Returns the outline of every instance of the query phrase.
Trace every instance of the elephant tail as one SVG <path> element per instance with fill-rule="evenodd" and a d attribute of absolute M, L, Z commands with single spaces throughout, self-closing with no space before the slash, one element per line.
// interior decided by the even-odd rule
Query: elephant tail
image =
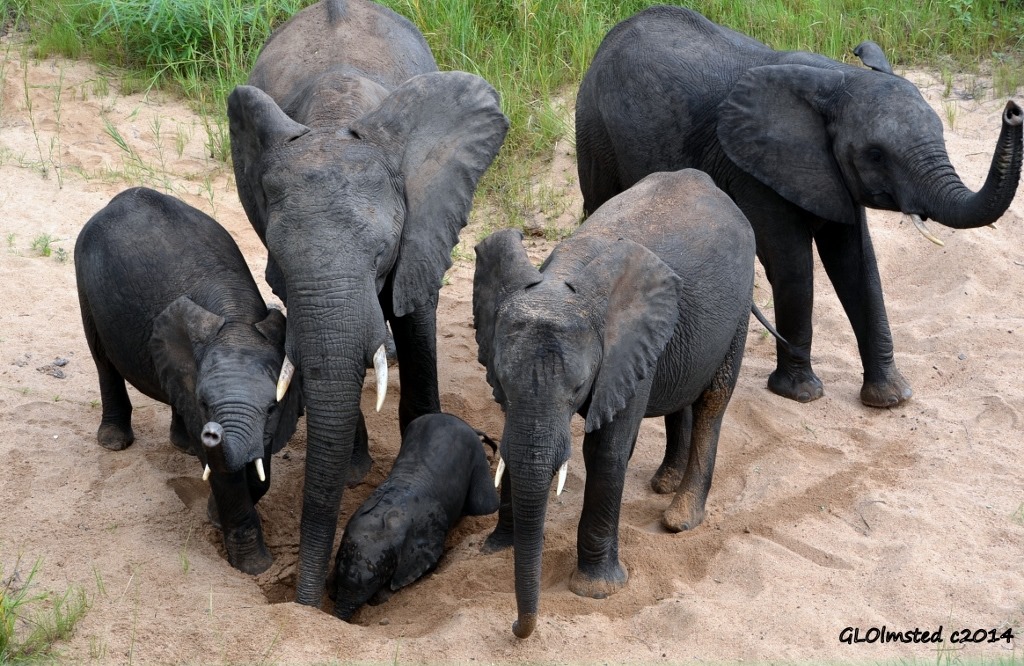
<path fill-rule="evenodd" d="M 757 304 L 752 302 L 751 307 L 751 311 L 757 319 L 782 345 L 787 351 L 791 351 L 791 348 L 788 342 L 774 327 L 756 305 Z"/>

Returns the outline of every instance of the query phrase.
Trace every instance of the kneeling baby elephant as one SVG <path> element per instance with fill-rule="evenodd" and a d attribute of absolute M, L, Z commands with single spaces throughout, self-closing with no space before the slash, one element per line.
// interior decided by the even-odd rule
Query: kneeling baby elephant
<path fill-rule="evenodd" d="M 512 631 L 524 639 L 536 626 L 546 505 L 552 478 L 558 472 L 560 492 L 572 446 L 570 422 L 574 412 L 585 418 L 583 450 L 587 478 L 577 538 L 578 563 L 569 585 L 575 593 L 600 599 L 624 586 L 628 576 L 618 557 L 618 522 L 626 470 L 643 417 L 664 416 L 668 441 L 664 461 L 651 483 L 656 491 L 677 493 L 662 520 L 670 531 L 693 529 L 703 520 L 721 424 L 740 369 L 752 300 L 755 246 L 751 226 L 733 202 L 701 171 L 654 173 L 599 208 L 572 236 L 559 244 L 538 271 L 531 262 L 516 231 L 499 231 L 478 244 L 473 303 L 479 357 L 495 396 L 507 412 L 500 453 L 506 464 L 498 525 L 484 546 L 491 549 L 513 545 L 518 619 Z"/>
<path fill-rule="evenodd" d="M 347 525 L 337 554 L 333 581 L 334 615 L 347 621 L 364 603 L 385 599 L 390 593 L 410 584 L 435 567 L 443 552 L 446 535 L 462 516 L 491 514 L 497 510 L 499 501 L 491 480 L 489 464 L 484 454 L 479 433 L 457 417 L 440 413 L 421 416 L 410 422 L 390 474 L 353 515 Z M 495 444 L 484 435 L 484 441 L 496 448 Z"/>
<path fill-rule="evenodd" d="M 275 384 L 284 359 L 285 316 L 278 310 L 268 309 L 239 250 L 229 233 L 206 214 L 176 199 L 145 188 L 133 188 L 118 195 L 85 224 L 75 246 L 76 276 L 84 330 L 98 373 L 102 403 L 98 442 L 110 450 L 123 450 L 134 441 L 126 381 L 146 395 L 171 406 L 170 441 L 178 448 L 199 457 L 212 488 L 209 516 L 220 523 L 230 564 L 245 573 L 258 574 L 272 563 L 254 505 L 269 490 L 271 454 L 281 449 L 293 434 L 300 409 L 298 386 L 279 396 Z"/>

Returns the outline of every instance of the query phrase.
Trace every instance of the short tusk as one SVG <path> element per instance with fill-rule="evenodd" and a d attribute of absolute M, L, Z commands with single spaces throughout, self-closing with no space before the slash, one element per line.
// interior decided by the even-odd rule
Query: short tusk
<path fill-rule="evenodd" d="M 944 246 L 944 242 L 940 239 L 936 237 L 930 232 L 921 216 L 914 214 L 909 215 L 909 216 L 914 225 L 923 236 L 940 247 Z"/>
<path fill-rule="evenodd" d="M 295 366 L 287 356 L 285 356 L 278 381 L 277 386 L 277 401 L 280 402 L 285 395 L 290 384 L 295 371 Z"/>
<path fill-rule="evenodd" d="M 257 458 L 255 462 L 255 466 L 258 478 L 259 478 L 260 482 L 265 482 L 266 478 L 262 458 Z"/>
<path fill-rule="evenodd" d="M 202 479 L 204 482 L 209 480 L 210 475 L 211 473 L 211 469 L 209 465 L 206 465 L 203 472 Z"/>
<path fill-rule="evenodd" d="M 564 488 L 565 483 L 567 475 L 568 460 L 561 465 L 558 471 L 558 479 L 556 491 L 556 496 L 561 494 Z"/>
<path fill-rule="evenodd" d="M 498 463 L 495 475 L 494 486 L 496 489 L 500 487 L 502 477 L 504 473 L 505 469 L 505 463 L 503 459 L 499 455 L 498 459 Z"/>
<path fill-rule="evenodd" d="M 377 392 L 376 411 L 380 411 L 386 397 L 388 377 L 388 369 L 385 345 L 382 344 L 375 353 L 373 358 L 377 387 Z"/>

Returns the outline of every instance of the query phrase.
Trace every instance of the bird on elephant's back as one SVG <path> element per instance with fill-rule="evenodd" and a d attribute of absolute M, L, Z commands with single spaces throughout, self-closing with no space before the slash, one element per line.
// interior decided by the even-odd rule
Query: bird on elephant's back
<path fill-rule="evenodd" d="M 578 169 L 586 214 L 651 172 L 691 167 L 707 171 L 748 217 L 757 237 L 758 253 L 772 287 L 778 330 L 787 342 L 777 344 L 777 366 L 767 382 L 773 392 L 804 403 L 823 396 L 823 386 L 811 367 L 813 243 L 855 332 L 864 371 L 861 399 L 868 406 L 889 407 L 911 398 L 911 386 L 897 368 L 875 255 L 866 223 L 865 207 L 903 211 L 922 229 L 927 218 L 955 229 L 977 228 L 994 222 L 1006 211 L 1015 194 L 1021 172 L 1023 111 L 1011 100 L 1002 111 L 1002 125 L 986 182 L 977 193 L 967 189 L 953 168 L 944 145 L 942 123 L 912 83 L 894 73 L 882 49 L 868 40 L 853 51 L 868 68 L 847 65 L 813 53 L 776 51 L 751 38 L 711 22 L 691 9 L 655 6 L 615 26 L 604 39 L 580 86 L 576 110 Z"/>
<path fill-rule="evenodd" d="M 323 0 L 297 13 L 267 40 L 246 85 L 237 87 L 227 100 L 233 159 L 240 200 L 254 229 L 269 250 L 266 280 L 288 307 L 287 356 L 301 372 L 307 431 L 306 475 L 300 533 L 297 601 L 319 606 L 335 535 L 343 486 L 367 473 L 371 463 L 360 399 L 367 364 L 377 366 L 378 410 L 387 384 L 384 344 L 390 327 L 396 350 L 402 388 L 398 410 L 401 430 L 418 416 L 440 411 L 436 355 L 436 308 L 440 286 L 462 227 L 466 224 L 476 184 L 499 150 L 508 127 L 496 91 L 482 78 L 463 72 L 439 72 L 425 39 L 409 20 L 369 0 Z"/>

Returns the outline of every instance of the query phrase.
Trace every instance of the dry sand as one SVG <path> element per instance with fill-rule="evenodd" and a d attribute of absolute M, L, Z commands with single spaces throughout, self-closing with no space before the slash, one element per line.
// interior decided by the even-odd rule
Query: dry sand
<path fill-rule="evenodd" d="M 876 410 L 860 405 L 861 367 L 850 327 L 824 273 L 818 269 L 814 359 L 827 395 L 805 406 L 773 396 L 764 386 L 774 363 L 774 343 L 753 320 L 742 375 L 724 424 L 707 520 L 693 533 L 667 534 L 657 525 L 670 498 L 653 494 L 647 484 L 662 455 L 663 423 L 645 422 L 628 474 L 622 512 L 621 551 L 631 579 L 625 589 L 607 600 L 580 599 L 568 590 L 583 487 L 579 424 L 566 492 L 548 506 L 540 626 L 531 638 L 517 641 L 509 629 L 515 613 L 511 552 L 483 556 L 478 548 L 495 521 L 493 516 L 462 521 L 438 569 L 380 606 L 364 608 L 350 625 L 292 602 L 305 439 L 303 426 L 275 465 L 274 487 L 259 505 L 275 565 L 256 578 L 229 567 L 218 534 L 207 522 L 199 465 L 168 442 L 169 409 L 134 392 L 136 443 L 122 453 L 104 450 L 94 440 L 100 413 L 96 374 L 81 329 L 71 255 L 80 226 L 118 192 L 140 182 L 175 194 L 217 218 L 236 238 L 260 282 L 266 254 L 241 210 L 228 169 L 210 158 L 203 122 L 183 104 L 160 94 L 119 96 L 112 79 L 85 63 L 25 60 L 21 47 L 0 41 L 0 244 L 0 566 L 5 577 L 41 558 L 36 591 L 84 587 L 92 607 L 59 651 L 67 661 L 114 663 L 320 662 L 336 660 L 498 662 L 867 661 L 904 655 L 935 664 L 936 645 L 843 645 L 838 639 L 844 627 L 944 630 L 944 651 L 1021 658 L 1021 642 L 965 648 L 947 642 L 953 629 L 1021 628 L 1024 623 L 1024 457 L 1020 452 L 1024 400 L 1024 195 L 993 228 L 957 232 L 932 224 L 945 248 L 930 244 L 896 214 L 869 211 L 900 367 L 915 389 L 914 399 L 900 409 Z M 498 437 L 503 421 L 478 364 L 471 322 L 472 247 L 488 220 L 479 210 L 462 237 L 463 253 L 441 293 L 438 335 L 442 406 Z M 951 158 L 969 186 L 979 188 L 989 165 L 1003 103 L 975 79 L 963 83 L 982 96 L 971 100 L 958 84 L 948 99 L 937 76 L 913 74 L 946 125 Z M 375 415 L 369 388 L 364 401 L 375 464 L 367 483 L 345 494 L 342 522 L 385 475 L 397 450 L 397 376 L 384 409 Z M 559 144 L 540 198 L 557 202 L 563 226 L 580 211 L 570 148 Z M 765 279 L 759 271 L 755 300 L 772 315 Z M 42 233 L 55 238 L 48 258 L 30 247 Z M 531 253 L 543 258 L 553 243 L 532 238 Z M 56 358 L 68 359 L 61 379 L 45 371 Z M 107 128 L 114 128 L 133 153 L 120 148 Z M 551 211 L 535 211 L 544 225 Z"/>

